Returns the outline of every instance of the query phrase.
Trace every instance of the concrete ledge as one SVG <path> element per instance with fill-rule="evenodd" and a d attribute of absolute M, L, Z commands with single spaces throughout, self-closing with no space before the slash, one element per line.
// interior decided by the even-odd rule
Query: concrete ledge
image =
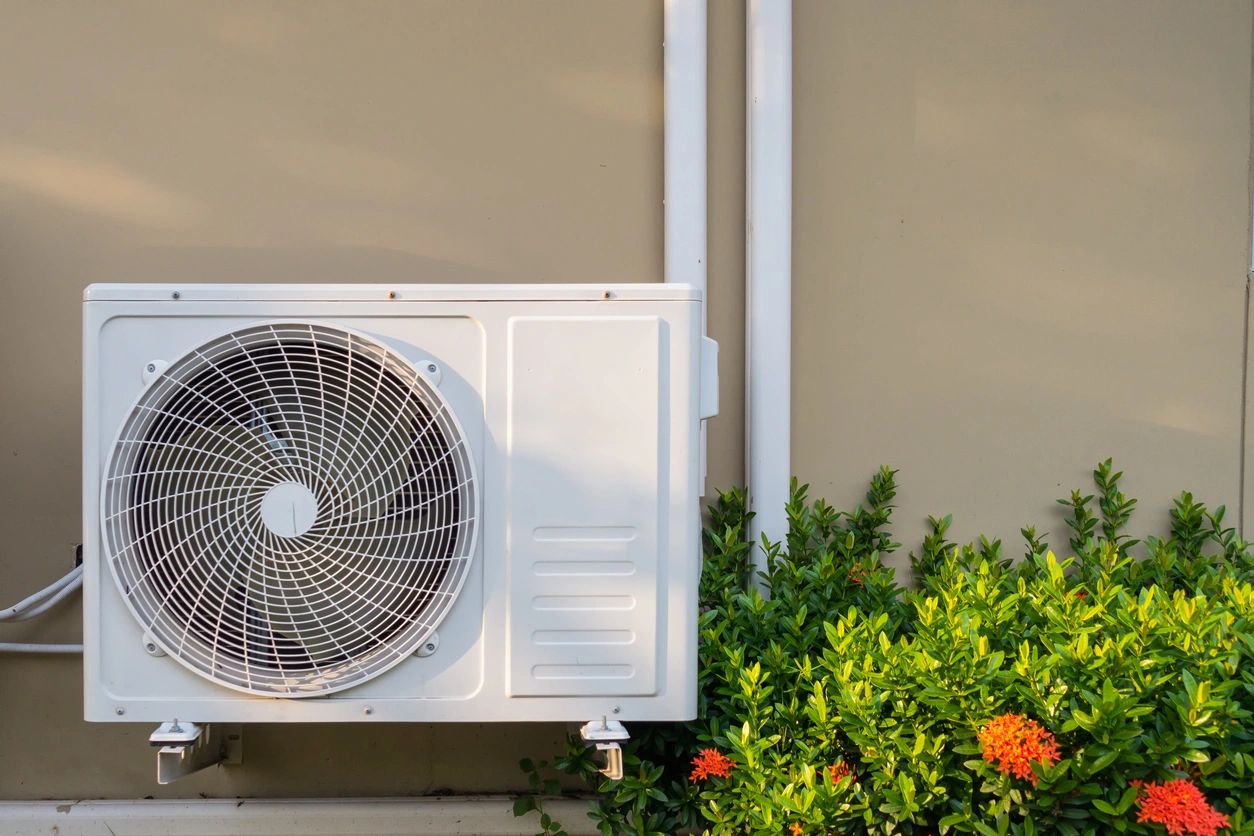
<path fill-rule="evenodd" d="M 0 832 L 9 836 L 262 836 L 393 836 L 473 834 L 530 836 L 540 830 L 536 814 L 517 819 L 512 814 L 513 798 L 500 796 L 377 799 L 257 799 L 50 801 L 0 802 Z M 587 814 L 589 802 L 567 799 L 546 800 L 544 809 L 560 821 L 572 836 L 597 833 Z"/>

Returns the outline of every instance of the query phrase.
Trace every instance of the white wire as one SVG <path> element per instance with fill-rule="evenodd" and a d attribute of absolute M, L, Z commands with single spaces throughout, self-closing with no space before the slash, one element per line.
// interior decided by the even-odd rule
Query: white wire
<path fill-rule="evenodd" d="M 23 612 L 8 620 L 15 622 L 19 622 L 33 619 L 47 612 L 67 597 L 80 589 L 82 585 L 82 578 L 81 574 L 55 594 L 28 611 Z"/>
<path fill-rule="evenodd" d="M 0 653 L 58 654 L 81 654 L 83 650 L 83 644 L 49 644 L 27 643 L 0 643 Z"/>
<path fill-rule="evenodd" d="M 81 574 L 82 567 L 78 566 L 57 580 L 14 605 L 0 610 L 0 620 L 5 620 L 14 616 L 31 606 L 42 602 L 71 582 Z"/>
<path fill-rule="evenodd" d="M 82 566 L 80 565 L 53 583 L 16 604 L 0 611 L 0 622 L 6 622 L 26 620 L 42 613 L 81 586 L 82 578 Z M 35 612 L 25 612 L 32 607 L 36 607 Z"/>

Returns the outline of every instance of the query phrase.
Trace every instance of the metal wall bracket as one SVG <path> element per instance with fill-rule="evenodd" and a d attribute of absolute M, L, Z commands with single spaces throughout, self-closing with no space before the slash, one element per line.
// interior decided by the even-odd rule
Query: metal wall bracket
<path fill-rule="evenodd" d="M 149 741 L 152 746 L 159 747 L 157 755 L 157 782 L 164 785 L 219 763 L 238 764 L 242 759 L 242 728 L 238 725 L 181 723 L 176 719 L 169 723 L 162 723 L 150 736 Z"/>
<path fill-rule="evenodd" d="M 617 781 L 623 779 L 623 763 L 620 743 L 631 737 L 621 722 L 608 720 L 603 716 L 600 721 L 591 721 L 580 727 L 580 736 L 586 745 L 595 747 L 597 756 L 604 762 L 600 772 L 612 780 Z"/>

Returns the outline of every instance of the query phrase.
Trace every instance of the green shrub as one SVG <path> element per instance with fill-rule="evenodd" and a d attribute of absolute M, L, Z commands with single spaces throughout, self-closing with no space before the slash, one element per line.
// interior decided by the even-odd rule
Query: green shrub
<path fill-rule="evenodd" d="M 743 833 L 1164 833 L 1162 824 L 1138 821 L 1139 785 L 1185 778 L 1229 824 L 1232 832 L 1254 833 L 1254 557 L 1244 541 L 1186 492 L 1174 502 L 1170 537 L 1133 540 L 1125 531 L 1136 502 L 1122 494 L 1109 460 L 1094 471 L 1097 493 L 1066 498 L 1073 558 L 1057 560 L 1033 529 L 1023 529 L 1027 554 L 1017 562 L 1005 556 L 999 540 L 957 547 L 944 539 L 951 518 L 932 518 L 932 532 L 911 559 L 915 588 L 903 590 L 880 558 L 899 547 L 888 534 L 896 474 L 884 468 L 873 477 L 864 507 L 840 513 L 794 484 L 786 544 L 766 544 L 768 599 L 749 584 L 748 512 L 742 491 L 724 492 L 711 509 L 701 586 L 699 719 L 687 724 L 632 724 L 623 782 L 608 783 L 577 738 L 552 768 L 584 777 L 598 795 L 594 816 L 604 834 Z M 729 776 L 690 780 L 703 748 L 735 762 Z M 1035 750 L 1005 742 L 1001 757 L 992 752 L 999 734 L 1023 727 L 1040 736 Z M 541 803 L 528 796 L 516 808 L 525 813 Z M 561 833 L 560 824 L 544 818 L 545 833 Z M 525 762 L 536 788 L 541 767 Z"/>

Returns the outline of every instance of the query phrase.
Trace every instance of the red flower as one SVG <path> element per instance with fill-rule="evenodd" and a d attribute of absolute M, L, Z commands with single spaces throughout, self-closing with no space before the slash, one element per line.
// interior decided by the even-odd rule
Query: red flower
<path fill-rule="evenodd" d="M 1139 789 L 1137 801 L 1139 812 L 1136 820 L 1141 823 L 1154 822 L 1164 825 L 1168 834 L 1196 834 L 1200 836 L 1213 836 L 1220 828 L 1229 827 L 1228 818 L 1211 807 L 1202 793 L 1192 782 L 1184 779 L 1176 779 L 1163 782 L 1130 782 Z"/>
<path fill-rule="evenodd" d="M 1034 761 L 1048 766 L 1058 762 L 1059 750 L 1054 736 L 1033 720 L 1014 714 L 1004 714 L 990 720 L 980 731 L 978 736 L 982 746 L 984 759 L 994 765 L 1002 773 L 1029 780 L 1036 786 L 1038 779 L 1031 766 Z"/>
<path fill-rule="evenodd" d="M 856 780 L 856 775 L 846 761 L 842 760 L 827 767 L 827 772 L 830 778 L 831 783 L 835 784 L 842 779 L 850 776 L 852 780 Z"/>
<path fill-rule="evenodd" d="M 693 770 L 690 776 L 690 781 L 697 782 L 715 776 L 725 778 L 729 778 L 732 770 L 736 765 L 734 761 L 716 750 L 711 748 L 701 749 L 698 755 L 693 758 Z"/>
<path fill-rule="evenodd" d="M 849 569 L 849 580 L 855 585 L 862 586 L 867 575 L 866 569 L 859 565 L 855 565 Z"/>

